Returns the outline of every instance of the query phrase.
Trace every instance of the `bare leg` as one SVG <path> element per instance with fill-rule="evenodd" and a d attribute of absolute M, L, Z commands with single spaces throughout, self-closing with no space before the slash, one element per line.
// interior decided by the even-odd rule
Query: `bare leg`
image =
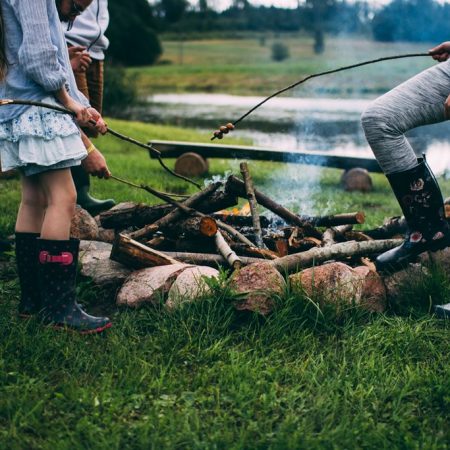
<path fill-rule="evenodd" d="M 22 176 L 21 178 L 22 190 L 22 196 L 17 217 L 15 231 L 21 233 L 40 233 L 42 226 L 47 205 L 46 197 L 37 175 L 29 177 Z"/>
<path fill-rule="evenodd" d="M 70 236 L 70 231 L 71 221 L 75 211 L 76 199 L 76 191 L 71 174 L 70 169 L 63 169 L 61 170 L 53 170 L 39 174 L 39 181 L 46 196 L 48 205 L 42 227 L 41 234 L 41 239 L 54 240 L 68 240 Z"/>

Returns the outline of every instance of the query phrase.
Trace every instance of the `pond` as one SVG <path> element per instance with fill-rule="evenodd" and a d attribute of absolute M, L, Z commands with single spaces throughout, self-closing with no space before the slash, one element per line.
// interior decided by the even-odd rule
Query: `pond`
<path fill-rule="evenodd" d="M 237 137 L 249 138 L 254 145 L 288 150 L 329 152 L 334 155 L 372 157 L 372 153 L 365 139 L 360 122 L 360 115 L 371 101 L 366 99 L 306 98 L 278 97 L 268 102 L 239 124 L 233 135 Z M 260 97 L 198 93 L 194 94 L 159 94 L 148 97 L 146 104 L 127 112 L 127 118 L 186 127 L 198 130 L 205 134 L 205 143 L 209 142 L 212 131 L 221 125 L 235 120 L 264 98 Z M 407 134 L 413 147 L 418 155 L 425 153 L 432 168 L 438 174 L 450 172 L 450 124 L 446 122 L 416 129 Z"/>

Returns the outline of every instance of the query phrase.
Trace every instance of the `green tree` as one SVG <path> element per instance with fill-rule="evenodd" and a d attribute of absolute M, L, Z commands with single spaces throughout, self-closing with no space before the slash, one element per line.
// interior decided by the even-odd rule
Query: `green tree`
<path fill-rule="evenodd" d="M 156 34 L 153 30 L 156 22 L 153 9 L 146 0 L 134 0 L 131 2 L 125 2 L 122 0 L 109 0 L 110 22 L 107 35 L 111 43 L 108 52 L 108 56 L 116 63 L 128 66 L 150 65 L 154 63 L 160 55 L 162 51 L 160 42 Z"/>

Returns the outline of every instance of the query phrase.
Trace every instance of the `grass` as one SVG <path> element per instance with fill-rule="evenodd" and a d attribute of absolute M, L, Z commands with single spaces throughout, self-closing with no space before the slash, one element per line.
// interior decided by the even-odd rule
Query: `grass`
<path fill-rule="evenodd" d="M 19 321 L 15 314 L 19 291 L 10 256 L 6 255 L 0 281 L 0 449 L 267 449 L 404 448 L 444 449 L 449 447 L 450 392 L 449 325 L 428 315 L 429 302 L 449 301 L 450 283 L 448 277 L 435 269 L 419 286 L 411 282 L 405 293 L 415 304 L 412 309 L 371 316 L 352 309 L 341 315 L 325 308 L 320 315 L 310 301 L 287 290 L 274 314 L 266 318 L 238 313 L 232 306 L 232 298 L 220 280 L 211 296 L 172 313 L 156 308 L 117 311 L 109 298 L 114 326 L 105 336 L 82 337 L 41 327 L 36 321 Z M 315 208 L 337 212 L 365 209 L 370 227 L 379 224 L 382 218 L 399 212 L 382 176 L 374 176 L 375 191 L 370 194 L 348 194 L 338 189 L 340 171 L 325 169 L 317 173 L 321 189 L 312 192 Z M 192 188 L 164 173 L 144 152 L 107 136 L 99 142 L 115 175 L 169 191 L 187 192 Z M 208 138 L 187 130 L 110 120 L 110 127 L 141 140 L 156 139 L 202 140 Z M 312 179 L 298 179 L 292 174 L 303 172 L 300 166 L 251 162 L 250 167 L 257 186 L 277 192 L 272 182 L 293 176 L 296 197 Z M 19 195 L 17 181 L 0 181 L 0 230 L 3 235 L 11 234 Z M 119 200 L 154 202 L 150 195 L 110 181 L 94 180 L 93 192 L 100 196 L 112 196 Z M 103 293 L 85 281 L 79 284 L 80 301 L 91 311 Z M 211 175 L 238 168 L 235 161 L 211 161 Z M 443 183 L 444 191 L 450 191 L 449 181 Z"/>
<path fill-rule="evenodd" d="M 321 55 L 315 55 L 312 50 L 313 44 L 311 39 L 303 36 L 293 36 L 289 35 L 277 38 L 268 36 L 263 47 L 258 38 L 220 40 L 216 39 L 195 40 L 182 43 L 175 41 L 163 41 L 164 52 L 160 64 L 152 67 L 130 68 L 126 70 L 135 76 L 141 95 L 163 92 L 210 92 L 240 94 L 268 94 L 292 83 L 307 75 L 328 70 L 347 65 L 391 55 L 426 52 L 434 44 L 388 43 L 379 43 L 363 38 L 346 38 L 333 36 L 328 38 L 325 52 Z M 312 81 L 288 95 L 309 96 L 320 95 L 346 97 L 364 97 L 383 93 L 423 69 L 431 66 L 433 62 L 427 58 L 412 58 L 408 59 L 386 62 L 338 74 Z M 290 58 L 281 62 L 274 62 L 271 58 L 271 49 L 273 42 L 281 41 L 289 47 Z"/>

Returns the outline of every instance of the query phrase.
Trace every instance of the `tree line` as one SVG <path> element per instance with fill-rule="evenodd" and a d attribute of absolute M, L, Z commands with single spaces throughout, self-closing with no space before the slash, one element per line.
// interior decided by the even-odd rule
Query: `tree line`
<path fill-rule="evenodd" d="M 158 35 L 169 32 L 185 36 L 190 33 L 217 33 L 229 31 L 274 32 L 279 33 L 300 31 L 314 35 L 314 50 L 319 53 L 324 49 L 326 34 L 360 34 L 372 35 L 374 39 L 381 41 L 423 41 L 436 42 L 450 39 L 450 4 L 443 4 L 435 0 L 396 0 L 375 11 L 368 0 L 299 0 L 297 8 L 291 9 L 253 5 L 250 0 L 234 0 L 231 6 L 226 10 L 219 12 L 212 7 L 214 0 L 199 0 L 194 7 L 186 0 L 157 0 L 150 4 L 148 0 L 134 0 L 128 3 L 121 0 L 108 0 L 111 18 L 108 34 L 111 44 L 109 55 L 112 60 L 123 65 L 149 65 L 155 63 L 162 51 Z"/>

